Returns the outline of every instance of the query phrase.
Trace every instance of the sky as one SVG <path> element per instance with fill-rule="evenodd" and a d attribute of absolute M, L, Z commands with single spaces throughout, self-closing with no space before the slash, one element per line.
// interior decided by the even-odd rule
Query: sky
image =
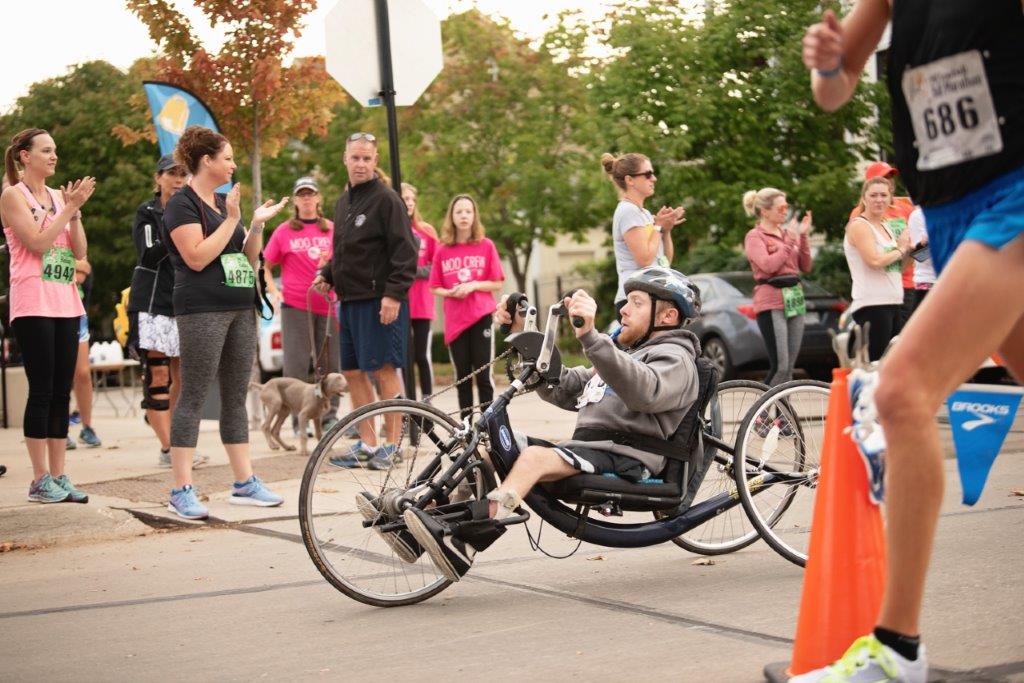
<path fill-rule="evenodd" d="M 74 64 L 101 58 L 124 70 L 136 59 L 153 54 L 154 46 L 144 26 L 125 6 L 123 0 L 21 0 L 3 3 L 5 65 L 0 71 L 0 113 L 9 111 L 18 97 L 25 94 L 33 82 L 62 75 Z M 488 14 L 499 14 L 508 18 L 516 29 L 531 37 L 540 36 L 549 24 L 544 17 L 566 9 L 581 9 L 596 18 L 602 14 L 603 0 L 421 0 L 441 17 L 476 6 Z M 307 17 L 307 29 L 296 43 L 294 56 L 322 55 L 325 51 L 324 17 L 337 3 L 354 0 L 320 0 L 317 9 Z M 222 39 L 219 33 L 204 23 L 202 14 L 187 0 L 172 0 L 173 5 L 191 19 L 205 45 L 216 49 Z"/>

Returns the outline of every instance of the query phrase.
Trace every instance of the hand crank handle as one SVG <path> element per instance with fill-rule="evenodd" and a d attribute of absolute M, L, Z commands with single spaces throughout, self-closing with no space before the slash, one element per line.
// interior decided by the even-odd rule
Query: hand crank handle
<path fill-rule="evenodd" d="M 583 318 L 579 316 L 572 316 L 571 321 L 572 325 L 577 328 L 580 328 L 584 326 L 585 322 Z M 574 288 L 563 294 L 562 301 L 566 298 L 571 298 L 580 288 Z M 558 314 L 563 316 L 567 315 L 567 310 L 563 303 L 559 309 L 557 309 Z"/>

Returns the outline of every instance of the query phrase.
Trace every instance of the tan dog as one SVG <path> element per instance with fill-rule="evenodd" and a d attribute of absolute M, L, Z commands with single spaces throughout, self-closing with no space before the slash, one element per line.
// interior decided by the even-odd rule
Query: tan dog
<path fill-rule="evenodd" d="M 281 448 L 291 451 L 296 449 L 294 445 L 289 445 L 282 441 L 280 434 L 281 427 L 289 415 L 296 414 L 298 418 L 298 430 L 300 441 L 300 455 L 307 455 L 307 422 L 312 420 L 317 441 L 322 437 L 321 417 L 330 409 L 330 399 L 334 396 L 340 396 L 347 388 L 347 383 L 343 375 L 336 373 L 329 373 L 317 384 L 306 383 L 297 378 L 281 377 L 272 379 L 263 385 L 254 384 L 254 388 L 259 388 L 265 416 L 262 427 L 269 449 L 274 450 Z"/>

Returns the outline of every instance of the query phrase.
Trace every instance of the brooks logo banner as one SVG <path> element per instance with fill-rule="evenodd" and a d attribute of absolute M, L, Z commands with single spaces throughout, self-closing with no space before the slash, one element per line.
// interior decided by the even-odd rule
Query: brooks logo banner
<path fill-rule="evenodd" d="M 1012 426 L 1024 391 L 1022 388 L 964 384 L 946 400 L 963 492 L 963 504 L 974 505 L 980 496 L 995 458 Z"/>

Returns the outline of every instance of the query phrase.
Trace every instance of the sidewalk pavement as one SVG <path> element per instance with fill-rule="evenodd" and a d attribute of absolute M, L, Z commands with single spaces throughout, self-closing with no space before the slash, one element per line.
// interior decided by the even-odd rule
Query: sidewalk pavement
<path fill-rule="evenodd" d="M 170 470 L 158 468 L 159 445 L 150 428 L 143 421 L 141 411 L 133 416 L 116 417 L 109 396 L 96 396 L 93 426 L 103 443 L 99 448 L 87 448 L 81 444 L 67 455 L 67 471 L 73 482 L 91 496 L 88 505 L 28 503 L 26 495 L 33 476 L 19 427 L 0 431 L 0 462 L 9 470 L 0 480 L 0 552 L 16 549 L 94 542 L 149 534 L 162 525 L 190 524 L 165 509 L 173 480 Z M 269 509 L 232 506 L 228 501 L 233 475 L 220 442 L 217 421 L 202 421 L 198 451 L 209 456 L 211 462 L 195 471 L 194 482 L 213 518 L 226 522 L 296 513 L 299 482 L 307 458 L 295 454 L 269 450 L 259 429 L 250 432 L 255 472 L 286 498 L 283 508 Z M 516 399 L 510 412 L 516 429 L 538 437 L 556 440 L 567 437 L 574 427 L 575 414 L 554 409 L 532 393 Z M 1024 453 L 1024 405 L 999 457 Z M 458 409 L 454 390 L 435 398 L 434 405 L 449 413 Z M 947 423 L 939 419 L 947 458 L 954 457 Z M 81 426 L 72 426 L 70 434 L 76 439 Z M 294 441 L 287 426 L 283 431 L 286 441 Z M 341 412 L 349 410 L 348 398 L 343 398 Z"/>
<path fill-rule="evenodd" d="M 91 497 L 87 505 L 65 503 L 45 505 L 27 502 L 27 492 L 33 477 L 20 426 L 0 431 L 0 462 L 9 469 L 0 480 L 0 551 L 111 540 L 149 534 L 164 520 L 169 524 L 190 523 L 167 511 L 167 499 L 174 480 L 170 470 L 158 467 L 159 444 L 151 429 L 144 423 L 141 410 L 125 417 L 124 399 L 116 389 L 102 390 L 94 402 L 93 426 L 103 445 L 89 449 L 82 444 L 67 453 L 67 473 L 74 483 Z M 209 456 L 210 462 L 194 471 L 195 486 L 215 519 L 230 521 L 284 513 L 282 508 L 267 509 L 232 506 L 228 502 L 233 475 L 220 440 L 217 421 L 205 420 L 201 424 L 198 451 Z M 295 454 L 269 450 L 259 429 L 249 431 L 255 472 L 286 498 L 283 510 L 296 514 L 298 487 L 307 458 Z M 569 434 L 575 421 L 572 413 L 554 410 L 532 395 L 518 399 L 514 408 L 518 427 L 538 436 L 555 438 Z M 433 404 L 447 413 L 458 409 L 454 390 L 440 395 Z M 281 433 L 286 442 L 298 444 L 287 424 Z M 69 434 L 77 440 L 81 425 L 72 425 Z M 351 408 L 347 397 L 342 398 L 342 414 Z M 123 416 L 115 416 L 114 404 Z M 134 406 L 140 398 L 136 390 Z"/>

